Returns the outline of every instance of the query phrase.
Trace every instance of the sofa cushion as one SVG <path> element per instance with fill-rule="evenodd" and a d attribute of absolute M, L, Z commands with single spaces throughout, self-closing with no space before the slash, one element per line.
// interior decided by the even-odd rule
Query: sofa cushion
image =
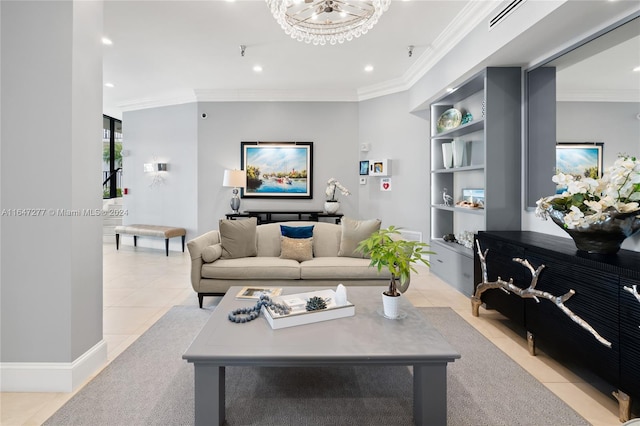
<path fill-rule="evenodd" d="M 313 253 L 314 257 L 325 256 L 336 256 L 340 245 L 341 226 L 332 223 L 324 222 L 298 221 L 289 221 L 281 223 L 277 223 L 262 224 L 257 227 L 257 243 L 258 257 L 279 257 L 281 252 L 281 224 L 292 227 L 309 226 L 314 226 L 313 231 Z"/>
<path fill-rule="evenodd" d="M 202 264 L 201 272 L 202 278 L 215 279 L 240 280 L 273 280 L 280 279 L 285 280 L 300 279 L 300 263 L 294 260 L 288 259 L 281 259 L 277 257 L 249 257 L 251 258 L 228 259 L 220 259 L 215 262 Z"/>
<path fill-rule="evenodd" d="M 369 259 L 342 257 L 314 257 L 313 259 L 300 263 L 302 279 L 317 280 L 333 280 L 337 283 L 341 280 L 369 280 L 373 279 L 390 280 L 390 273 L 385 269 L 379 272 L 376 267 L 371 267 Z"/>
<path fill-rule="evenodd" d="M 257 252 L 256 235 L 257 219 L 253 217 L 248 219 L 238 220 L 231 220 L 223 219 L 219 221 L 219 229 L 222 247 L 221 259 L 232 259 L 256 256 Z"/>
<path fill-rule="evenodd" d="M 381 225 L 381 221 L 377 219 L 365 220 L 357 220 L 346 217 L 342 217 L 341 221 L 342 225 L 342 234 L 338 256 L 343 257 L 364 258 L 368 258 L 368 256 L 361 252 L 356 250 L 359 243 L 370 236 L 374 232 L 378 231 Z"/>
<path fill-rule="evenodd" d="M 291 238 L 282 236 L 281 239 L 281 251 L 280 258 L 285 259 L 291 259 L 300 262 L 312 259 L 313 255 L 312 246 L 313 248 L 313 238 Z"/>
<path fill-rule="evenodd" d="M 314 227 L 313 225 L 309 226 L 300 226 L 298 227 L 282 225 L 280 227 L 282 236 L 292 238 L 301 238 L 301 239 L 313 237 L 313 231 Z"/>
<path fill-rule="evenodd" d="M 201 255 L 203 261 L 209 263 L 213 262 L 222 256 L 222 246 L 219 242 L 218 244 L 211 245 L 206 247 L 202 250 Z"/>

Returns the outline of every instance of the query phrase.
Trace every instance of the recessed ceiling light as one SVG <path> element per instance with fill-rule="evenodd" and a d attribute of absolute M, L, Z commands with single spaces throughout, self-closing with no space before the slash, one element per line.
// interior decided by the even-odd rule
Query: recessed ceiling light
<path fill-rule="evenodd" d="M 449 93 L 451 93 L 457 90 L 457 88 L 454 88 L 450 87 L 445 90 Z"/>
<path fill-rule="evenodd" d="M 110 41 L 110 39 L 106 37 L 102 37 L 101 42 L 102 40 L 102 44 L 107 45 L 112 45 L 113 43 L 111 39 Z"/>
<path fill-rule="evenodd" d="M 366 65 L 364 69 L 365 72 L 372 72 L 374 69 L 375 68 L 371 65 Z"/>
<path fill-rule="evenodd" d="M 636 67 L 633 69 L 633 71 L 638 72 L 640 72 L 640 66 Z"/>
<path fill-rule="evenodd" d="M 104 83 L 104 86 L 109 88 L 113 88 L 115 87 L 113 83 L 112 83 L 106 82 L 108 83 Z"/>
<path fill-rule="evenodd" d="M 263 70 L 262 66 L 258 65 L 256 65 L 253 67 L 253 71 L 258 73 L 263 71 Z"/>

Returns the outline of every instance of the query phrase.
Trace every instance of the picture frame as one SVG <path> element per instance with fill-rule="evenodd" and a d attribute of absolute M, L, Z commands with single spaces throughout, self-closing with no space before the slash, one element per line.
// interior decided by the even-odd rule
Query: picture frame
<path fill-rule="evenodd" d="M 485 199 L 485 192 L 484 188 L 462 188 L 462 196 L 461 200 L 463 201 L 474 202 L 479 204 L 484 205 Z"/>
<path fill-rule="evenodd" d="M 558 142 L 556 145 L 556 173 L 572 174 L 576 177 L 590 177 L 596 179 L 601 177 L 603 172 L 603 142 Z"/>
<path fill-rule="evenodd" d="M 313 198 L 313 142 L 241 142 L 241 168 L 246 171 L 246 184 L 241 193 L 242 198 L 264 198 L 309 199 Z"/>
<path fill-rule="evenodd" d="M 359 161 L 359 175 L 363 176 L 369 174 L 369 160 Z"/>

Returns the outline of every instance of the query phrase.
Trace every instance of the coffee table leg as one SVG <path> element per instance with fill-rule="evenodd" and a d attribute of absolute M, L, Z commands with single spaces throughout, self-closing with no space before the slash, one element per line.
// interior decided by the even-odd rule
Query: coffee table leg
<path fill-rule="evenodd" d="M 215 424 L 217 418 L 217 425 L 222 425 L 225 420 L 225 367 L 215 365 L 194 363 L 195 381 L 195 426 Z"/>
<path fill-rule="evenodd" d="M 414 384 L 414 421 L 417 426 L 426 425 L 447 425 L 447 375 L 446 373 L 447 363 L 440 364 L 422 364 L 413 366 Z"/>

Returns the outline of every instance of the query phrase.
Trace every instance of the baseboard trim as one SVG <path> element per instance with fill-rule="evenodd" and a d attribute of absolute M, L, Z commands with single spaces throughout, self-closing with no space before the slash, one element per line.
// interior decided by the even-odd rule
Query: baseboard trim
<path fill-rule="evenodd" d="M 72 392 L 105 365 L 107 361 L 107 343 L 103 339 L 71 363 L 0 363 L 0 392 Z"/>

